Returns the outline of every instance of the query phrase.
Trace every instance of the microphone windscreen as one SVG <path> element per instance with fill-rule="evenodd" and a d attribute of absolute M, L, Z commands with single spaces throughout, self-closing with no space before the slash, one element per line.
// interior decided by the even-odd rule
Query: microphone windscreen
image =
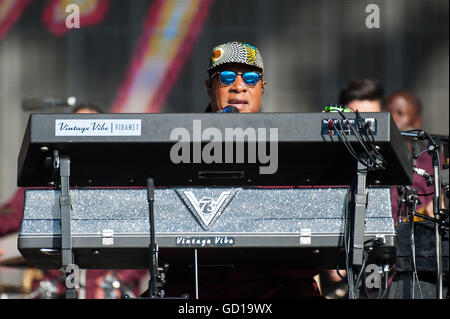
<path fill-rule="evenodd" d="M 26 99 L 22 99 L 22 109 L 25 111 L 29 111 L 45 109 L 56 107 L 67 107 L 71 106 L 66 99 L 54 98 L 24 98 Z"/>
<path fill-rule="evenodd" d="M 232 105 L 229 105 L 227 106 L 223 109 L 217 112 L 218 113 L 239 113 L 239 109 Z"/>

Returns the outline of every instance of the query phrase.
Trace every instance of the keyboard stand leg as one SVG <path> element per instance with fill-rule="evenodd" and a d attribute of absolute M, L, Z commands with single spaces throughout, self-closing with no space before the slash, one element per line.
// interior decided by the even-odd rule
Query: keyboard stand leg
<path fill-rule="evenodd" d="M 364 271 L 363 266 L 365 219 L 367 204 L 367 197 L 368 195 L 366 182 L 367 172 L 367 167 L 358 161 L 357 164 L 357 170 L 356 183 L 352 187 L 352 194 L 353 198 L 352 203 L 351 222 L 352 240 L 351 251 L 352 273 L 361 279 L 362 276 L 357 276 L 362 271 Z M 355 282 L 355 287 L 349 287 L 349 299 L 355 299 L 359 298 L 358 282 Z"/>
<path fill-rule="evenodd" d="M 59 169 L 60 181 L 60 188 L 61 194 L 59 198 L 59 202 L 61 217 L 61 238 L 62 260 L 62 265 L 65 275 L 65 283 L 66 287 L 65 296 L 66 299 L 77 299 L 77 292 L 76 290 L 79 286 L 79 269 L 74 263 L 74 256 L 72 247 L 71 224 L 71 215 L 72 205 L 70 193 L 70 160 L 68 156 L 59 156 L 58 150 L 54 152 L 54 168 Z"/>
<path fill-rule="evenodd" d="M 152 178 L 147 178 L 147 196 L 149 207 L 149 215 L 150 237 L 150 243 L 149 247 L 150 257 L 150 263 L 149 270 L 150 274 L 149 291 L 149 298 L 160 298 L 164 297 L 165 293 L 162 288 L 165 282 L 165 272 L 167 271 L 168 265 L 164 265 L 163 268 L 159 268 L 158 261 L 158 247 L 156 243 L 155 229 L 154 210 L 154 182 Z"/>

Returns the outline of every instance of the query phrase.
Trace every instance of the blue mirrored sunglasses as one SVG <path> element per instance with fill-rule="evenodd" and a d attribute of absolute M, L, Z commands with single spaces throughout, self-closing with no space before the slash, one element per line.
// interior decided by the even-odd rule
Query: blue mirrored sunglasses
<path fill-rule="evenodd" d="M 230 85 L 234 83 L 236 79 L 237 75 L 241 75 L 243 80 L 245 84 L 249 86 L 253 86 L 256 85 L 261 78 L 263 74 L 253 71 L 244 73 L 242 72 L 226 71 L 222 71 L 220 72 L 216 72 L 211 78 L 211 79 L 217 74 L 219 74 L 219 78 L 221 83 L 224 85 Z"/>

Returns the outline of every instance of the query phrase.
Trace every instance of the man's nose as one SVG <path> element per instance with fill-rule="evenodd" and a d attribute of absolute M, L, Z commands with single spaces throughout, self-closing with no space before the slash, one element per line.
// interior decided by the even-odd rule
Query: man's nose
<path fill-rule="evenodd" d="M 234 82 L 231 86 L 230 89 L 237 92 L 242 92 L 247 90 L 247 86 L 243 80 L 242 76 L 239 74 L 238 74 Z"/>

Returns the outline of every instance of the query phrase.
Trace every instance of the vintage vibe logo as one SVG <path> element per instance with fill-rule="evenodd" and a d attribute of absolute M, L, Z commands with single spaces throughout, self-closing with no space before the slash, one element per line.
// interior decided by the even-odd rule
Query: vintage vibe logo
<path fill-rule="evenodd" d="M 223 191 L 217 196 L 209 194 L 205 197 L 204 191 L 200 194 L 193 191 L 177 190 L 177 193 L 203 228 L 208 231 L 222 213 L 228 204 L 238 191 L 235 188 L 230 190 Z"/>
<path fill-rule="evenodd" d="M 141 136 L 141 119 L 82 119 L 78 120 L 68 119 L 67 120 L 61 119 L 55 119 L 55 136 Z"/>

